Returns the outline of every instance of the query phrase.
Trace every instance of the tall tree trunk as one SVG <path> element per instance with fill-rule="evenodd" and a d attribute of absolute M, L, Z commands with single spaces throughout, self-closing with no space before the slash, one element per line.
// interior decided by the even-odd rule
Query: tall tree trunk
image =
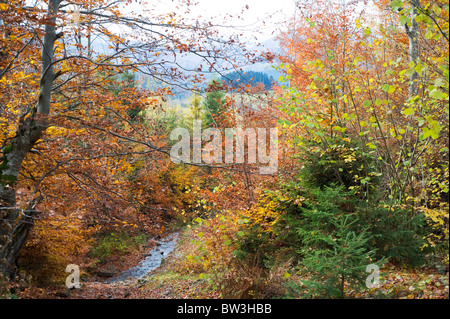
<path fill-rule="evenodd" d="M 49 0 L 43 43 L 41 67 L 42 71 L 38 104 L 35 109 L 22 117 L 19 127 L 14 138 L 3 150 L 0 168 L 0 271 L 6 275 L 10 275 L 19 251 L 26 239 L 33 225 L 33 215 L 37 213 L 33 209 L 36 199 L 30 204 L 25 213 L 16 207 L 17 203 L 15 185 L 24 159 L 41 137 L 46 128 L 46 122 L 38 115 L 48 115 L 50 110 L 51 93 L 55 75 L 53 70 L 54 48 L 57 39 L 56 28 L 56 16 L 61 0 Z"/>
<path fill-rule="evenodd" d="M 408 52 L 409 60 L 416 65 L 419 57 L 420 52 L 419 33 L 419 27 L 417 22 L 415 19 L 418 15 L 420 4 L 420 0 L 411 0 L 412 9 L 411 18 L 411 24 L 409 27 L 406 23 L 405 26 L 406 31 L 409 41 L 409 47 Z M 418 89 L 419 85 L 417 81 L 419 77 L 419 73 L 415 72 L 410 76 L 410 81 L 408 89 L 409 98 L 416 96 L 418 93 Z"/>
<path fill-rule="evenodd" d="M 2 169 L 0 172 L 0 265 L 0 271 L 5 274 L 11 274 L 11 268 L 14 263 L 18 251 L 26 238 L 20 231 L 22 228 L 28 234 L 29 230 L 28 227 L 21 227 L 20 224 L 29 223 L 29 218 L 20 214 L 21 210 L 16 207 L 16 191 L 14 187 L 19 174 L 19 171 L 26 156 L 41 136 L 44 128 L 30 117 L 21 124 L 12 142 L 4 149 L 2 161 Z M 21 242 L 16 241 L 21 238 Z"/>

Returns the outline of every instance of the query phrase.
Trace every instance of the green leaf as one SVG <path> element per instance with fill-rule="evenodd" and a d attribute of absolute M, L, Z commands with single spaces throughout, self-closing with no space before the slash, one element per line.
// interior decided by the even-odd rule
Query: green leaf
<path fill-rule="evenodd" d="M 429 94 L 429 96 L 435 99 L 442 100 L 444 99 L 444 93 L 437 89 L 432 90 Z"/>
<path fill-rule="evenodd" d="M 396 89 L 396 87 L 394 86 L 390 86 L 388 90 L 387 91 L 388 94 L 394 93 Z"/>
<path fill-rule="evenodd" d="M 413 74 L 415 73 L 415 69 L 414 68 L 411 68 L 404 70 L 404 72 L 402 71 L 405 76 L 409 77 Z"/>
<path fill-rule="evenodd" d="M 432 7 L 433 11 L 437 14 L 435 15 L 439 15 L 441 12 L 442 10 L 435 2 Z"/>
<path fill-rule="evenodd" d="M 420 63 L 416 65 L 414 69 L 418 74 L 421 74 L 423 70 L 423 65 Z"/>
<path fill-rule="evenodd" d="M 377 147 L 372 143 L 368 143 L 366 144 L 369 148 L 373 149 L 376 149 Z"/>
<path fill-rule="evenodd" d="M 370 107 L 371 105 L 371 101 L 367 100 L 363 102 L 363 106 L 366 107 Z"/>
<path fill-rule="evenodd" d="M 437 87 L 441 87 L 445 85 L 446 84 L 444 79 L 440 78 L 436 78 L 434 82 L 434 86 Z"/>
<path fill-rule="evenodd" d="M 384 174 L 376 172 L 372 172 L 368 175 L 379 177 L 383 175 Z"/>
<path fill-rule="evenodd" d="M 397 11 L 399 8 L 403 7 L 403 1 L 401 0 L 394 0 L 390 2 L 390 5 L 393 11 Z"/>
<path fill-rule="evenodd" d="M 418 23 L 423 22 L 427 24 L 433 23 L 432 22 L 432 20 L 426 15 L 422 13 L 420 14 L 419 15 L 415 17 L 415 19 Z"/>
<path fill-rule="evenodd" d="M 410 17 L 403 15 L 401 16 L 400 16 L 399 20 L 402 25 L 411 24 L 411 20 Z"/>
<path fill-rule="evenodd" d="M 415 111 L 413 107 L 409 107 L 411 108 L 408 108 L 404 110 L 403 111 L 402 113 L 406 116 L 414 115 L 415 113 Z"/>
<path fill-rule="evenodd" d="M 324 135 L 324 133 L 320 131 L 316 131 L 318 132 L 315 132 L 315 136 L 316 135 L 320 137 L 323 137 Z"/>
<path fill-rule="evenodd" d="M 427 138 L 431 135 L 431 133 L 428 127 L 424 127 L 423 130 L 423 134 L 421 134 L 420 139 L 421 140 L 423 140 Z"/>
<path fill-rule="evenodd" d="M 432 128 L 424 127 L 423 130 L 424 134 L 423 135 L 423 139 L 426 139 L 428 137 L 432 137 L 432 139 L 437 139 L 439 138 L 439 134 L 441 130 L 438 128 Z"/>

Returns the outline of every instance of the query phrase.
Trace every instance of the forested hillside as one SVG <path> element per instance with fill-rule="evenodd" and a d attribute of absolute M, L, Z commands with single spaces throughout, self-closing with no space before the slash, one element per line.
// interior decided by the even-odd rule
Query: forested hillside
<path fill-rule="evenodd" d="M 347 299 L 448 299 L 449 243 L 449 5 L 445 0 L 295 1 L 295 11 L 272 33 L 281 50 L 257 50 L 244 36 L 245 15 L 255 11 L 259 2 L 239 3 L 239 21 L 229 12 L 220 20 L 199 15 L 194 8 L 203 4 L 185 0 L 151 2 L 100 0 L 48 1 L 0 0 L 0 298 L 5 299 L 124 299 Z M 275 79 L 263 72 L 243 71 L 258 63 L 271 64 L 281 76 Z"/>
<path fill-rule="evenodd" d="M 274 79 L 266 74 L 262 72 L 252 71 L 246 72 L 235 72 L 222 76 L 222 81 L 232 89 L 237 90 L 235 89 L 241 88 L 246 86 L 251 87 L 256 87 L 260 85 L 262 90 L 271 90 L 276 83 Z"/>

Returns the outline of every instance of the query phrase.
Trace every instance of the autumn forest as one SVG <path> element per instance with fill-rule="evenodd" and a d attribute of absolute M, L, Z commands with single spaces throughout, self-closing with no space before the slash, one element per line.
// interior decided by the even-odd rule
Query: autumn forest
<path fill-rule="evenodd" d="M 449 4 L 443 0 L 292 0 L 286 18 L 271 31 L 270 41 L 258 40 L 247 17 L 258 7 L 257 1 L 240 2 L 238 14 L 224 13 L 220 20 L 199 9 L 204 1 L 64 0 L 0 0 L 0 299 L 428 299 L 448 299 L 449 243 Z M 271 17 L 259 17 L 260 22 L 269 23 Z"/>

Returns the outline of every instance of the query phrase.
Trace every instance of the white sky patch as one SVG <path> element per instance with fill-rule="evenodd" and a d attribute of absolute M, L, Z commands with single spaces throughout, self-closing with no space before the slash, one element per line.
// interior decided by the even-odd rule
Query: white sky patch
<path fill-rule="evenodd" d="M 285 28 L 286 22 L 294 15 L 295 7 L 295 0 L 229 0 L 193 0 L 197 4 L 189 6 L 190 14 L 185 15 L 186 6 L 181 6 L 180 9 L 175 8 L 179 5 L 179 0 L 158 0 L 156 1 L 151 1 L 145 6 L 146 10 L 151 8 L 154 14 L 162 14 L 174 12 L 178 15 L 180 15 L 187 19 L 197 20 L 201 22 L 210 22 L 215 25 L 223 26 L 223 33 L 236 32 L 242 32 L 253 42 L 262 42 L 272 38 L 277 34 L 279 30 Z M 126 7 L 126 11 L 131 10 L 136 13 L 140 13 L 140 4 Z M 224 27 L 226 26 L 232 26 L 233 28 Z"/>

